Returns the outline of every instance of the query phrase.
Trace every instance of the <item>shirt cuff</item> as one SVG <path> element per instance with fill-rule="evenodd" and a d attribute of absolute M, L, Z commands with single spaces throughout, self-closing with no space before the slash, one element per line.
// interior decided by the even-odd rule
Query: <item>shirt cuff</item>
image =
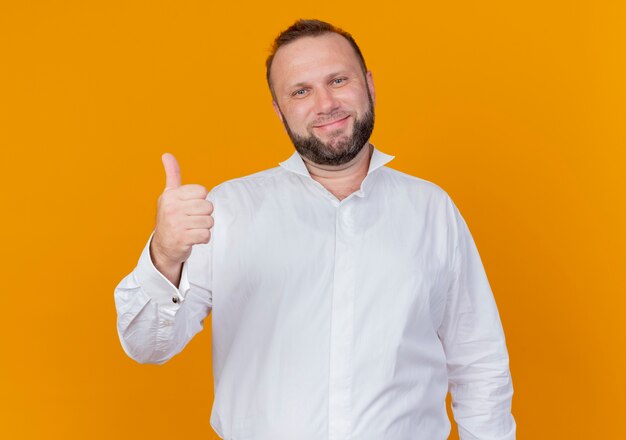
<path fill-rule="evenodd" d="M 186 260 L 183 265 L 179 287 L 174 286 L 153 264 L 150 254 L 150 246 L 154 233 L 153 232 L 143 250 L 138 262 L 135 272 L 136 278 L 143 291 L 157 304 L 172 306 L 176 308 L 180 307 L 190 287 L 188 276 L 188 265 Z"/>

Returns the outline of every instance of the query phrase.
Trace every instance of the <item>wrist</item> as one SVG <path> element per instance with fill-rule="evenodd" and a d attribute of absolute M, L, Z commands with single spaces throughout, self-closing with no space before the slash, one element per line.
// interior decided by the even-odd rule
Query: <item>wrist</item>
<path fill-rule="evenodd" d="M 156 245 L 152 241 L 149 249 L 150 253 L 150 257 L 155 268 L 170 281 L 173 285 L 178 286 L 182 270 L 183 262 L 178 261 L 174 261 L 168 258 L 161 253 Z"/>

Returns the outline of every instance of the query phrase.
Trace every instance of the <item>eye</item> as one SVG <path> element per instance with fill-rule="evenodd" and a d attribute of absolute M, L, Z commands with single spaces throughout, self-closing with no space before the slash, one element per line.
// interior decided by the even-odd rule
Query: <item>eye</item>
<path fill-rule="evenodd" d="M 341 78 L 336 78 L 331 81 L 331 84 L 335 86 L 339 86 L 344 84 L 346 82 L 347 78 L 343 77 L 339 77 Z"/>
<path fill-rule="evenodd" d="M 308 90 L 306 89 L 298 89 L 291 94 L 292 96 L 297 98 L 305 96 Z"/>

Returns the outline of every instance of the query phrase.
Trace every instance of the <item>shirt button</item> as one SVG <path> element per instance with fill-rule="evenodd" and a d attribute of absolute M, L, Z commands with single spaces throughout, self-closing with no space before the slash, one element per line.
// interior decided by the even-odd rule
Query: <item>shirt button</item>
<path fill-rule="evenodd" d="M 173 297 L 172 300 L 173 303 L 177 304 L 179 301 L 179 299 L 177 297 Z"/>

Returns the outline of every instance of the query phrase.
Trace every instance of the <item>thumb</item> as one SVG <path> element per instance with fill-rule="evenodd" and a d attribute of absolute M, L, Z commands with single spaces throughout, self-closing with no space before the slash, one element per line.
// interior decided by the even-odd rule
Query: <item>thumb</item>
<path fill-rule="evenodd" d="M 181 178 L 179 165 L 176 159 L 173 155 L 169 153 L 162 154 L 162 160 L 166 176 L 166 185 L 165 190 L 175 188 L 181 186 Z"/>

